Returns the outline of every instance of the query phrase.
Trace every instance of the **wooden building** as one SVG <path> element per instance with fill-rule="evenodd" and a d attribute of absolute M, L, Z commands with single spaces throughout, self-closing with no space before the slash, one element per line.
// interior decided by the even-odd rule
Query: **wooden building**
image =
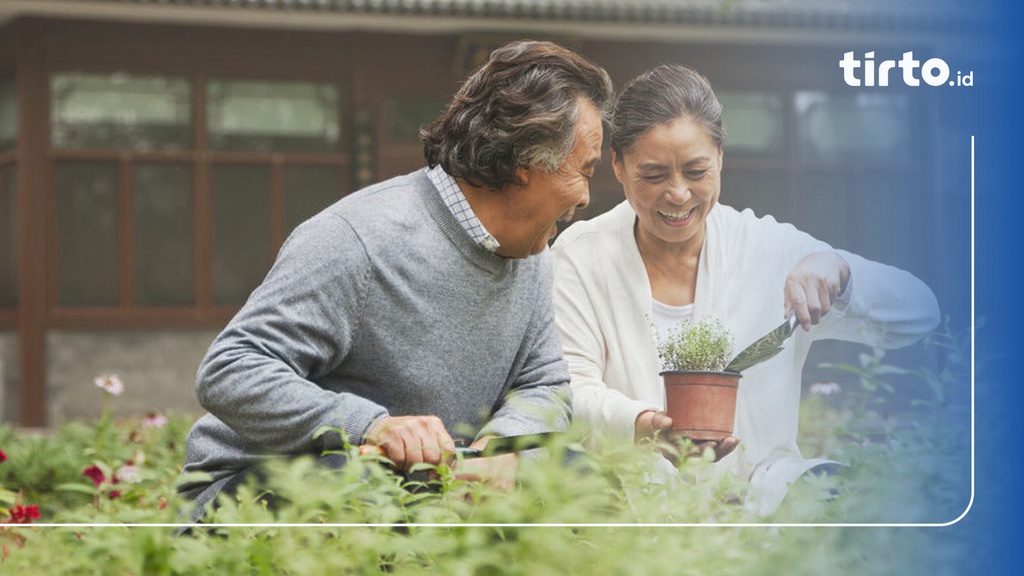
<path fill-rule="evenodd" d="M 495 46 L 517 38 L 551 39 L 571 47 L 607 68 L 617 85 L 659 62 L 681 62 L 708 75 L 725 105 L 728 132 L 722 202 L 788 221 L 833 244 L 911 270 L 927 281 L 953 315 L 966 313 L 970 140 L 951 88 L 850 88 L 838 63 L 845 52 L 934 56 L 970 28 L 970 15 L 960 2 L 824 0 L 203 0 L 0 0 L 0 421 L 43 427 L 98 413 L 100 398 L 91 381 L 96 374 L 117 372 L 127 384 L 119 411 L 198 410 L 193 397 L 194 371 L 207 345 L 261 279 L 285 237 L 297 223 L 344 194 L 371 182 L 422 166 L 417 127 L 437 115 L 462 78 Z M 593 185 L 590 217 L 620 202 L 622 193 L 606 165 Z"/>

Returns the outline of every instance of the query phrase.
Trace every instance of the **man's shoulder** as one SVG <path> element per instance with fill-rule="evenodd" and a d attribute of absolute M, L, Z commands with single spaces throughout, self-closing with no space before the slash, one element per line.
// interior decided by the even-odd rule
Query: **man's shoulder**
<path fill-rule="evenodd" d="M 400 207 L 402 200 L 413 197 L 419 192 L 432 186 L 423 169 L 387 179 L 358 190 L 347 195 L 326 210 L 340 216 L 352 216 L 357 215 L 361 218 L 369 218 L 383 216 L 389 213 L 394 213 L 396 208 Z"/>

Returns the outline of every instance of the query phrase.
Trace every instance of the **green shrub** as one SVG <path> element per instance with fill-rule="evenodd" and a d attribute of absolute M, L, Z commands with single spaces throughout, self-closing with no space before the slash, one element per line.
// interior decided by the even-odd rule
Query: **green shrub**
<path fill-rule="evenodd" d="M 948 522 L 965 508 L 969 475 L 969 419 L 963 406 L 944 403 L 939 410 L 924 410 L 902 425 L 886 427 L 885 434 L 852 434 L 860 414 L 836 410 L 810 397 L 807 414 L 823 417 L 800 438 L 822 438 L 814 450 L 852 465 L 845 477 L 812 478 L 795 483 L 782 507 L 772 517 L 755 517 L 743 506 L 747 483 L 717 470 L 707 459 L 680 458 L 675 469 L 665 470 L 655 445 L 611 445 L 583 451 L 584 430 L 574 430 L 534 459 L 521 459 L 516 489 L 500 493 L 483 485 L 456 480 L 444 466 L 424 491 L 349 448 L 350 464 L 341 470 L 324 470 L 309 457 L 270 463 L 266 484 L 242 486 L 235 498 L 222 498 L 218 509 L 188 536 L 174 536 L 189 506 L 176 495 L 185 435 L 193 418 L 173 415 L 156 427 L 141 419 L 71 423 L 43 436 L 0 426 L 0 491 L 9 495 L 4 508 L 39 506 L 31 525 L 0 523 L 0 574 L 232 575 L 407 574 L 499 575 L 612 574 L 816 575 L 821 574 L 886 575 L 927 573 L 938 576 L 972 573 L 971 563 L 979 543 L 954 530 L 877 527 L 816 528 L 819 523 Z M 864 374 L 876 378 L 886 371 L 878 361 L 864 362 Z M 943 381 L 966 386 L 967 376 L 959 372 Z M 105 479 L 98 483 L 82 472 L 95 466 Z M 269 490 L 277 505 L 268 507 L 261 496 Z M 565 465 L 567 452 L 585 454 Z"/>
<path fill-rule="evenodd" d="M 666 340 L 658 345 L 657 349 L 665 370 L 688 371 L 722 371 L 732 358 L 732 344 L 730 332 L 717 319 L 705 319 L 696 323 L 688 319 L 670 332 Z"/>

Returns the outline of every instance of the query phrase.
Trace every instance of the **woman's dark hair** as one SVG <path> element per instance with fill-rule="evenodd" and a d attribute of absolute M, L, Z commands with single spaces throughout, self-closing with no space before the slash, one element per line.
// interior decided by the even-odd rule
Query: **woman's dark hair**
<path fill-rule="evenodd" d="M 612 97 L 612 83 L 606 72 L 570 50 L 549 42 L 521 41 L 493 50 L 487 63 L 468 78 L 455 95 L 447 110 L 436 120 L 420 131 L 427 163 L 431 168 L 438 164 L 453 177 L 464 179 L 474 185 L 500 189 L 513 181 L 515 170 L 521 167 L 538 167 L 547 171 L 554 171 L 566 160 L 575 143 L 575 126 L 579 116 L 578 97 L 583 95 L 594 104 L 605 119 Z"/>
<path fill-rule="evenodd" d="M 722 117 L 722 107 L 706 78 L 694 70 L 681 65 L 661 65 L 642 74 L 627 84 L 615 103 L 612 120 L 611 148 L 619 155 L 630 149 L 638 138 L 654 126 L 667 123 L 679 118 L 691 119 L 701 124 L 720 149 L 725 141 L 726 132 Z"/>

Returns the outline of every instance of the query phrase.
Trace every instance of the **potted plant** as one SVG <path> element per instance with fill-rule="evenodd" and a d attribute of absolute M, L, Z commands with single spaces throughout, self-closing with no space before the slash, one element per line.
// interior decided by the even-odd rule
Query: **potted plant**
<path fill-rule="evenodd" d="M 685 321 L 669 333 L 668 337 L 656 347 L 664 368 L 661 373 L 666 391 L 666 413 L 673 419 L 673 431 L 694 441 L 719 441 L 732 435 L 740 372 L 725 369 L 732 357 L 732 341 L 730 332 L 717 320 L 708 318 L 699 322 Z"/>

